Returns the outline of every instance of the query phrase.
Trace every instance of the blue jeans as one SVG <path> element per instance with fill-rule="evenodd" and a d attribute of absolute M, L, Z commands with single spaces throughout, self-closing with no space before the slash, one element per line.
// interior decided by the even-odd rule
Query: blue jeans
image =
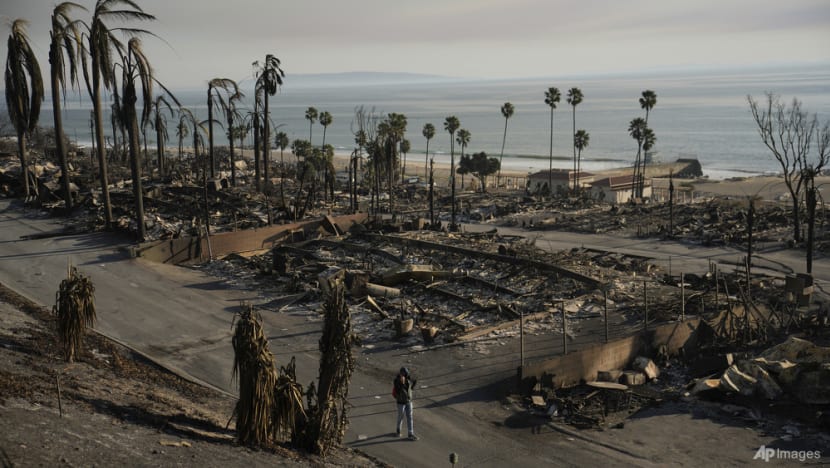
<path fill-rule="evenodd" d="M 407 421 L 408 436 L 414 435 L 413 414 L 413 406 L 411 401 L 405 404 L 397 403 L 397 433 L 400 434 L 401 432 L 401 426 L 405 414 Z"/>

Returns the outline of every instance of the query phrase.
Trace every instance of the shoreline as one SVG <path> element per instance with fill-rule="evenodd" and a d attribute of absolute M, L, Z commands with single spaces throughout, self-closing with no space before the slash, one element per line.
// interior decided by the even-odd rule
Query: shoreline
<path fill-rule="evenodd" d="M 509 172 L 512 177 L 526 177 L 532 173 L 546 170 L 550 168 L 550 158 L 546 155 L 521 155 L 505 154 L 502 160 L 502 175 Z M 757 177 L 779 177 L 781 172 L 759 171 L 751 171 L 744 168 L 709 168 L 702 166 L 704 177 L 711 180 L 728 180 L 736 178 Z M 599 172 L 625 168 L 633 165 L 632 161 L 620 159 L 604 159 L 596 160 L 588 158 L 581 161 L 581 166 L 584 172 Z M 554 155 L 553 162 L 553 169 L 573 169 L 572 159 L 568 156 Z M 430 156 L 434 158 L 436 169 L 443 165 L 449 166 L 451 155 L 448 153 L 440 152 L 430 152 Z M 422 169 L 425 154 L 421 152 L 412 152 L 408 154 L 407 167 L 410 161 L 415 161 L 416 167 L 419 163 Z M 348 159 L 352 152 L 343 148 L 335 148 L 335 158 Z M 80 148 L 87 150 L 91 148 L 91 142 L 73 142 Z M 176 157 L 178 146 L 166 146 L 166 152 Z M 253 159 L 253 149 L 246 148 L 241 153 L 248 159 Z M 279 151 L 271 148 L 272 162 L 275 154 L 279 158 Z M 286 159 L 293 158 L 289 148 L 285 150 Z M 186 146 L 183 151 L 192 153 L 191 147 Z M 460 152 L 456 152 L 456 164 L 460 156 Z M 229 148 L 227 145 L 217 145 L 217 147 Z M 500 157 L 491 153 L 490 157 Z M 667 160 L 662 163 L 674 162 Z M 234 150 L 240 151 L 238 147 Z"/>
<path fill-rule="evenodd" d="M 780 174 L 758 173 L 718 170 L 708 171 L 704 168 L 703 177 L 695 179 L 679 179 L 681 185 L 690 186 L 695 193 L 744 199 L 751 196 L 764 201 L 788 202 L 791 198 Z M 516 161 L 509 161 L 506 155 L 503 161 L 505 167 L 501 172 L 501 176 L 508 188 L 517 189 L 523 187 L 529 174 L 548 169 L 547 161 L 541 158 L 532 158 L 536 165 L 525 168 L 516 168 Z M 449 184 L 450 154 L 434 153 L 434 175 L 437 185 Z M 408 153 L 405 177 L 418 177 L 420 182 L 424 182 L 424 153 Z M 612 161 L 603 161 L 600 167 L 595 167 L 588 161 L 582 161 L 585 172 L 600 172 L 627 168 Z M 341 150 L 335 150 L 333 165 L 337 171 L 346 171 L 352 152 Z M 242 150 L 236 149 L 247 162 L 253 160 L 253 149 L 247 148 Z M 554 159 L 554 169 L 570 169 L 568 161 Z M 667 179 L 654 178 L 654 187 L 668 187 Z M 822 176 L 816 179 L 816 185 L 830 183 L 830 176 Z M 279 161 L 279 151 L 271 149 L 271 161 Z M 475 178 L 467 173 L 465 177 L 465 187 Z M 168 154 L 175 158 L 178 147 L 167 150 Z M 284 155 L 289 162 L 295 158 L 288 150 Z M 495 183 L 494 176 L 488 176 L 488 186 Z M 184 147 L 185 153 L 192 153 L 192 148 Z M 456 165 L 460 156 L 460 152 L 456 156 Z"/>

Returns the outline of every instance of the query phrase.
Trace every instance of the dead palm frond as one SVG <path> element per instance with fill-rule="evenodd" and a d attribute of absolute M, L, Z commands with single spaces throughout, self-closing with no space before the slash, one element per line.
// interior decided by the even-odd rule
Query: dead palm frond
<path fill-rule="evenodd" d="M 87 327 L 92 327 L 96 319 L 94 300 L 94 286 L 90 278 L 79 273 L 75 267 L 71 267 L 68 278 L 62 281 L 56 296 L 56 303 L 52 311 L 57 317 L 58 336 L 61 342 L 66 362 L 73 362 L 76 355 L 80 353 L 84 334 Z"/>
<path fill-rule="evenodd" d="M 280 368 L 280 373 L 275 386 L 272 419 L 275 435 L 284 437 L 288 436 L 293 440 L 296 434 L 300 433 L 305 426 L 307 418 L 303 405 L 303 389 L 296 379 L 296 363 L 293 356 L 288 365 Z"/>
<path fill-rule="evenodd" d="M 261 323 L 261 319 L 255 314 L 252 306 L 243 304 L 243 310 L 239 313 L 232 342 L 234 350 L 233 378 L 238 378 L 239 390 L 239 399 L 235 409 L 237 433 L 237 439 L 241 444 L 264 446 L 268 444 L 273 433 L 272 416 L 274 412 L 274 391 L 277 381 L 277 373 L 273 354 L 269 351 L 267 341 Z"/>
<path fill-rule="evenodd" d="M 66 73 L 69 72 L 69 85 L 78 86 L 78 63 L 83 52 L 83 46 L 82 27 L 86 25 L 80 20 L 73 20 L 69 14 L 74 7 L 86 11 L 84 7 L 72 2 L 63 2 L 55 7 L 52 14 L 52 28 L 50 32 L 51 39 L 49 49 L 50 76 L 52 95 L 53 117 L 56 137 L 55 142 L 62 175 L 61 179 L 65 205 L 68 213 L 71 209 L 73 201 L 71 195 L 67 156 L 67 150 L 64 140 L 65 135 L 63 125 L 61 97 L 65 97 L 66 79 Z"/>
<path fill-rule="evenodd" d="M 11 33 L 8 39 L 8 46 L 5 67 L 5 95 L 8 114 L 17 135 L 18 143 L 18 155 L 21 165 L 22 183 L 25 195 L 29 195 L 29 184 L 27 164 L 27 150 L 26 139 L 36 128 L 44 95 L 44 86 L 40 67 L 26 31 L 27 21 L 20 19 L 15 19 L 11 26 Z"/>

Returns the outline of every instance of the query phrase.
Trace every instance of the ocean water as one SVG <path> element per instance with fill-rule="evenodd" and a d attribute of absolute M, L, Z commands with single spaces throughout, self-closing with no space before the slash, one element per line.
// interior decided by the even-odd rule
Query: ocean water
<path fill-rule="evenodd" d="M 590 135 L 590 144 L 582 154 L 584 171 L 633 165 L 638 145 L 626 132 L 631 119 L 645 115 L 638 102 L 643 89 L 655 90 L 658 99 L 648 121 L 657 136 L 656 157 L 664 162 L 682 158 L 699 158 L 705 175 L 717 179 L 737 176 L 780 172 L 780 166 L 761 141 L 747 104 L 747 94 L 761 101 L 768 90 L 788 101 L 797 96 L 806 111 L 817 114 L 822 121 L 830 120 L 830 66 L 788 70 L 664 74 L 657 76 L 615 76 L 557 79 L 469 80 L 417 80 L 364 84 L 360 79 L 336 80 L 315 79 L 312 85 L 288 74 L 279 93 L 270 99 L 273 122 L 292 139 L 309 139 L 309 122 L 303 117 L 308 106 L 332 113 L 333 121 L 326 131 L 326 142 L 347 153 L 354 149 L 353 123 L 355 107 L 362 106 L 380 116 L 393 112 L 406 114 L 408 122 L 406 138 L 410 140 L 412 150 L 407 156 L 407 164 L 424 165 L 426 141 L 421 132 L 425 122 L 433 123 L 437 131 L 428 148 L 438 161 L 449 161 L 450 136 L 442 127 L 446 116 L 455 115 L 472 136 L 466 152 L 484 151 L 491 156 L 500 156 L 505 121 L 499 110 L 504 101 L 514 104 L 515 114 L 509 121 L 502 167 L 531 172 L 549 167 L 550 109 L 544 102 L 545 89 L 556 85 L 562 94 L 562 101 L 554 112 L 554 168 L 572 168 L 572 141 L 573 109 L 565 102 L 568 88 L 580 87 L 585 100 L 576 108 L 576 129 L 585 129 Z M 80 95 L 66 97 L 64 116 L 67 136 L 83 144 L 90 145 L 90 102 Z M 206 119 L 206 79 L 204 89 L 174 90 L 180 101 L 201 119 Z M 169 118 L 168 148 L 176 152 L 175 118 Z M 324 128 L 316 122 L 312 127 L 313 144 L 320 145 Z M 43 126 L 51 126 L 51 110 L 47 99 L 41 119 Z M 214 127 L 216 145 L 228 144 L 222 130 Z M 251 96 L 251 81 L 239 83 L 244 92 Z M 149 146 L 154 147 L 154 138 L 148 130 Z M 250 107 L 250 99 L 240 107 Z M 250 136 L 245 144 L 252 145 Z"/>

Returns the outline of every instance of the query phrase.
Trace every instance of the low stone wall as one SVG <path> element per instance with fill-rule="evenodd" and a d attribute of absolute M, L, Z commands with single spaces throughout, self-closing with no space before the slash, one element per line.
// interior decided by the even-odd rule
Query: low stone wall
<path fill-rule="evenodd" d="M 553 386 L 557 388 L 575 385 L 582 381 L 596 381 L 598 371 L 625 369 L 637 356 L 649 354 L 663 346 L 669 355 L 687 354 L 691 352 L 690 347 L 696 346 L 697 334 L 701 321 L 695 317 L 682 322 L 670 323 L 657 326 L 648 331 L 606 343 L 597 344 L 549 359 L 528 363 L 519 369 L 519 377 L 522 388 L 527 388 L 529 382 L 541 380 L 544 373 L 552 377 Z"/>
<path fill-rule="evenodd" d="M 348 231 L 352 224 L 363 224 L 369 218 L 365 212 L 358 214 L 324 218 L 296 223 L 276 225 L 268 227 L 248 230 L 218 233 L 210 236 L 210 245 L 207 239 L 189 236 L 152 243 L 138 248 L 135 254 L 152 261 L 175 264 L 196 261 L 206 261 L 211 255 L 215 258 L 234 253 L 272 248 L 288 240 L 304 240 L 315 232 L 322 230 L 331 235 L 336 235 Z"/>

